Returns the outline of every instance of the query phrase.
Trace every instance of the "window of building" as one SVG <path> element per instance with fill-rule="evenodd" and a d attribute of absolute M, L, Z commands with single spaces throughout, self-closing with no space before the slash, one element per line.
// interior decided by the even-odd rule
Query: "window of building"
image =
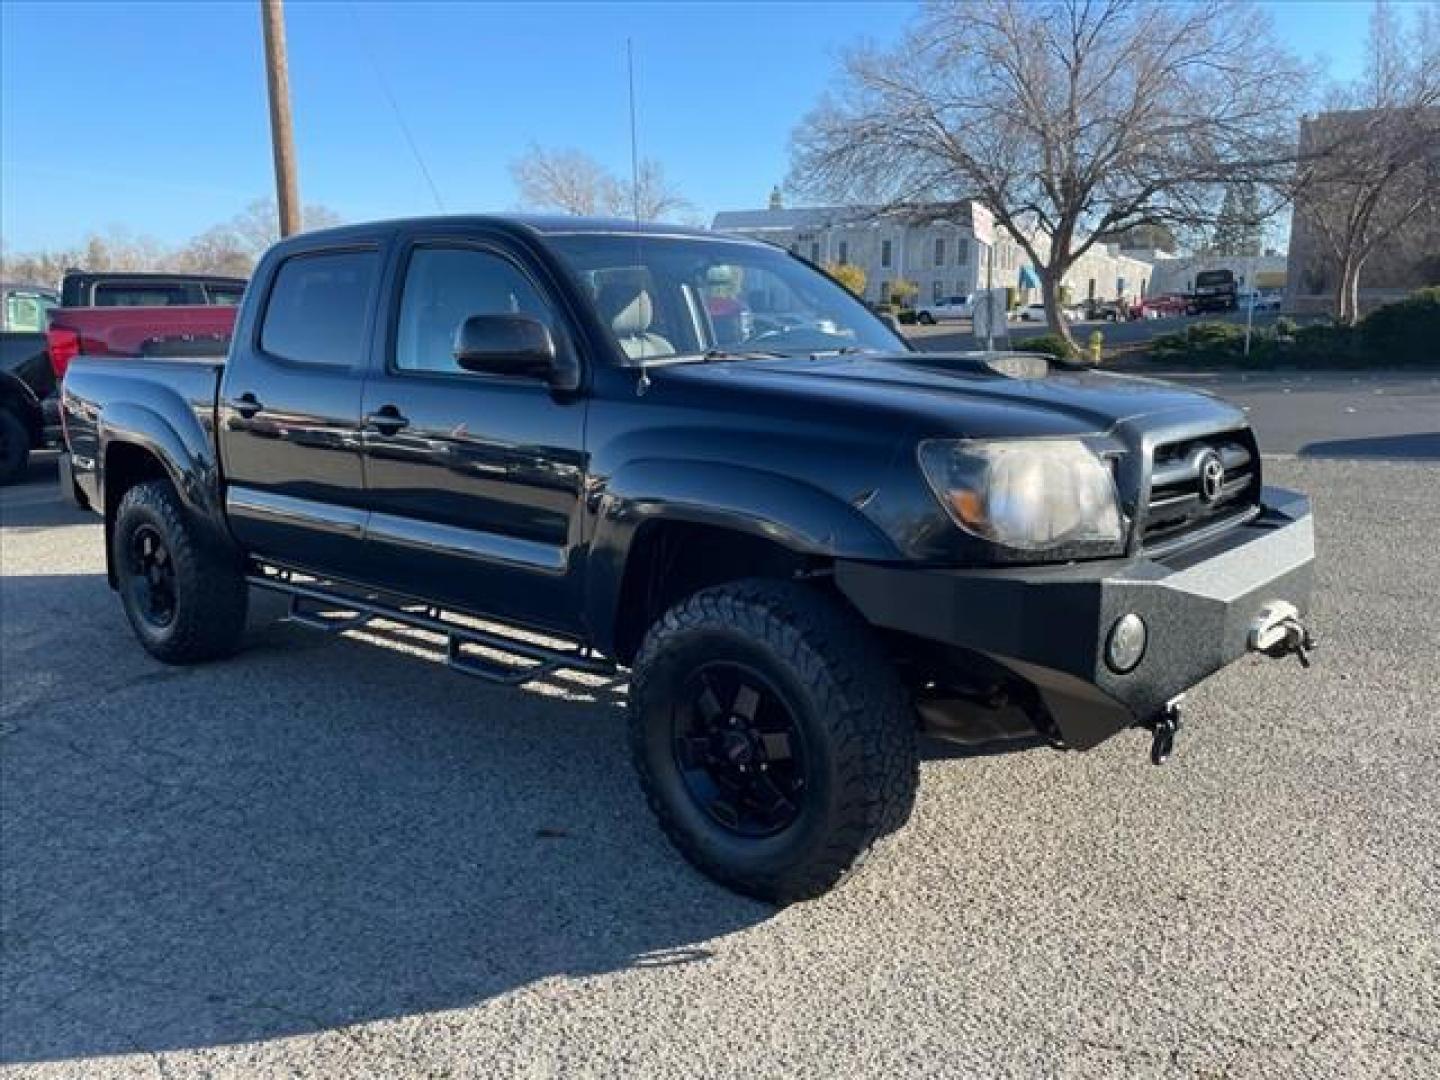
<path fill-rule="evenodd" d="M 943 238 L 936 238 L 934 242 L 934 265 L 938 267 L 944 265 L 944 261 L 945 243 Z"/>
<path fill-rule="evenodd" d="M 892 256 L 892 241 L 888 239 L 882 241 L 881 250 L 881 267 L 888 268 L 891 266 Z"/>
<path fill-rule="evenodd" d="M 367 317 L 371 309 L 380 260 L 376 251 L 344 251 L 297 255 L 286 260 L 280 267 L 272 287 L 261 330 L 261 348 L 267 353 L 293 362 L 339 366 L 359 366 L 363 361 Z"/>
<path fill-rule="evenodd" d="M 838 245 L 838 262 L 843 265 L 848 263 L 848 242 L 841 240 Z"/>
<path fill-rule="evenodd" d="M 421 248 L 414 251 L 406 271 L 395 346 L 395 367 L 400 370 L 457 373 L 463 371 L 453 357 L 455 335 L 463 321 L 472 315 L 523 314 L 551 323 L 549 309 L 533 285 L 516 266 L 497 254 L 466 248 Z"/>
<path fill-rule="evenodd" d="M 883 279 L 880 283 L 879 295 L 881 303 L 888 303 L 891 298 L 891 282 Z M 888 245 L 888 241 L 885 243 Z"/>
<path fill-rule="evenodd" d="M 944 295 L 944 283 L 940 280 L 936 280 L 932 282 L 932 301 L 938 304 Z"/>
<path fill-rule="evenodd" d="M 966 265 L 969 258 L 969 242 L 968 238 L 961 238 L 957 240 L 956 261 L 958 265 Z"/>
<path fill-rule="evenodd" d="M 810 243 L 810 262 L 818 264 L 820 260 L 820 245 L 818 241 Z"/>

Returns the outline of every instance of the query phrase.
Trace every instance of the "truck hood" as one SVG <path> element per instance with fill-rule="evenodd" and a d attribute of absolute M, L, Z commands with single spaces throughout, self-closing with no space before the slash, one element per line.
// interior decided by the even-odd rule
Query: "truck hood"
<path fill-rule="evenodd" d="M 703 382 L 711 392 L 742 392 L 754 408 L 769 397 L 792 409 L 800 397 L 835 414 L 855 410 L 857 423 L 877 422 L 884 416 L 911 421 L 905 427 L 929 429 L 920 434 L 984 437 L 1102 433 L 1135 418 L 1153 418 L 1160 427 L 1171 421 L 1229 427 L 1245 424 L 1244 413 L 1210 394 L 1150 379 L 1064 367 L 1035 354 L 903 353 L 892 355 L 831 356 L 818 359 L 742 360 L 654 368 L 657 381 L 695 386 Z"/>

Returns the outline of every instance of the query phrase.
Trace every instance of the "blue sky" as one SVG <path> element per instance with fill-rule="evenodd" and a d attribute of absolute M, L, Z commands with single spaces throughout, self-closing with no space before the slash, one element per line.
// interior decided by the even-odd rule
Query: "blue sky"
<path fill-rule="evenodd" d="M 436 206 L 382 89 L 370 56 L 378 63 L 450 212 L 510 208 L 518 202 L 507 165 L 531 144 L 580 147 L 619 173 L 629 169 L 624 40 L 634 38 L 641 153 L 661 160 L 669 175 L 703 212 L 759 205 L 786 170 L 788 134 L 832 78 L 841 50 L 862 40 L 892 40 L 912 7 L 906 4 L 439 4 L 288 0 L 287 29 L 302 199 L 328 205 L 349 220 L 434 212 Z M 8 249 L 18 251 L 77 243 L 90 231 L 118 227 L 167 242 L 180 242 L 273 190 L 258 4 L 253 0 L 199 3 L 40 3 L 0 0 L 0 232 Z M 1346 0 L 1279 0 L 1268 5 L 1282 38 L 1302 56 L 1324 59 L 1336 75 L 1352 75 L 1358 67 L 1370 5 Z"/>

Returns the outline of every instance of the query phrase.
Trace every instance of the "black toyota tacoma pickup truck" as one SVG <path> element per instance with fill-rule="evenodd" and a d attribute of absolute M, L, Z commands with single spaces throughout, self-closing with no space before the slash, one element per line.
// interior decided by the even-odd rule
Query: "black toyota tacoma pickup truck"
<path fill-rule="evenodd" d="M 1039 356 L 919 353 L 822 272 L 770 244 L 677 229 L 575 219 L 465 217 L 353 226 L 286 239 L 264 256 L 244 297 L 228 360 L 75 360 L 62 386 L 68 446 L 61 487 L 104 515 L 109 577 L 143 646 L 160 660 L 179 664 L 226 656 L 239 646 L 252 588 L 282 593 L 291 618 L 316 628 L 397 627 L 434 641 L 455 669 L 507 684 L 541 683 L 562 668 L 628 677 L 628 738 L 644 792 L 667 835 L 698 868 L 737 890 L 782 903 L 828 890 L 911 813 L 922 732 L 989 748 L 1043 743 L 1082 751 L 1131 726 L 1149 728 L 1154 758 L 1168 754 L 1182 692 L 1246 653 L 1304 656 L 1313 556 L 1311 509 L 1300 494 L 1262 487 L 1259 450 L 1242 412 L 1202 392 L 1060 365 Z"/>

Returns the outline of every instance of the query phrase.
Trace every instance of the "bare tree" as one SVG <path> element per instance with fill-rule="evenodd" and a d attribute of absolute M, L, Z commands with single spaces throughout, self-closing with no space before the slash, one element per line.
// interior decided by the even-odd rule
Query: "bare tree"
<path fill-rule="evenodd" d="M 186 271 L 248 276 L 260 256 L 279 239 L 278 216 L 273 196 L 253 201 L 232 218 L 195 236 L 177 251 L 172 260 L 176 268 Z M 311 204 L 302 208 L 302 230 L 309 231 L 341 224 L 342 219 L 335 211 L 323 205 Z"/>
<path fill-rule="evenodd" d="M 20 253 L 5 253 L 0 259 L 4 279 L 41 284 L 56 284 L 67 269 L 207 272 L 247 277 L 259 256 L 279 238 L 273 197 L 254 201 L 231 219 L 208 229 L 174 249 L 155 239 L 117 228 L 90 235 L 81 247 Z M 306 230 L 339 224 L 341 219 L 333 210 L 321 205 L 308 205 L 302 212 Z"/>
<path fill-rule="evenodd" d="M 795 133 L 791 184 L 801 191 L 839 201 L 933 208 L 937 216 L 971 198 L 985 205 L 1036 266 L 1052 332 L 1071 339 L 1058 302 L 1063 276 L 1101 235 L 1147 225 L 1192 226 L 1212 216 L 1220 184 L 1240 180 L 1265 182 L 1292 157 L 1302 70 L 1274 43 L 1263 14 L 1235 0 L 1205 0 L 1161 5 L 1122 0 L 952 0 L 929 4 L 898 46 L 889 50 L 862 49 L 847 55 L 837 95 L 828 96 Z"/>
<path fill-rule="evenodd" d="M 5 253 L 0 258 L 0 269 L 5 280 L 44 285 L 55 285 L 67 270 L 79 267 L 100 270 L 153 270 L 165 265 L 167 255 L 165 248 L 153 238 L 135 234 L 123 228 L 112 228 L 102 232 L 91 233 L 82 245 L 77 247 L 18 253 Z"/>
<path fill-rule="evenodd" d="M 1365 74 L 1353 84 L 1333 91 L 1327 111 L 1302 126 L 1300 161 L 1293 178 L 1297 232 L 1312 234 L 1336 270 L 1334 299 L 1337 321 L 1349 325 L 1359 317 L 1359 282 L 1368 259 L 1426 211 L 1440 211 L 1440 20 L 1434 7 L 1418 8 L 1410 32 L 1388 3 L 1379 2 L 1371 15 Z"/>
<path fill-rule="evenodd" d="M 511 163 L 510 171 L 523 203 L 530 207 L 559 210 L 564 213 L 585 216 L 594 215 L 608 208 L 612 179 L 604 167 L 583 152 L 573 149 L 545 150 L 533 145 L 525 155 Z"/>
<path fill-rule="evenodd" d="M 511 163 L 510 170 L 524 206 L 584 216 L 603 214 L 639 217 L 644 220 L 660 220 L 690 209 L 692 205 L 665 177 L 663 167 L 652 159 L 641 160 L 636 184 L 619 179 L 587 154 L 575 149 L 547 150 L 532 145 L 525 155 Z"/>
<path fill-rule="evenodd" d="M 693 204 L 680 193 L 667 179 L 662 166 L 652 159 L 642 159 L 639 164 L 637 182 L 633 185 L 623 181 L 612 181 L 610 211 L 621 216 L 635 216 L 642 220 L 653 221 L 671 219 L 693 209 Z"/>

